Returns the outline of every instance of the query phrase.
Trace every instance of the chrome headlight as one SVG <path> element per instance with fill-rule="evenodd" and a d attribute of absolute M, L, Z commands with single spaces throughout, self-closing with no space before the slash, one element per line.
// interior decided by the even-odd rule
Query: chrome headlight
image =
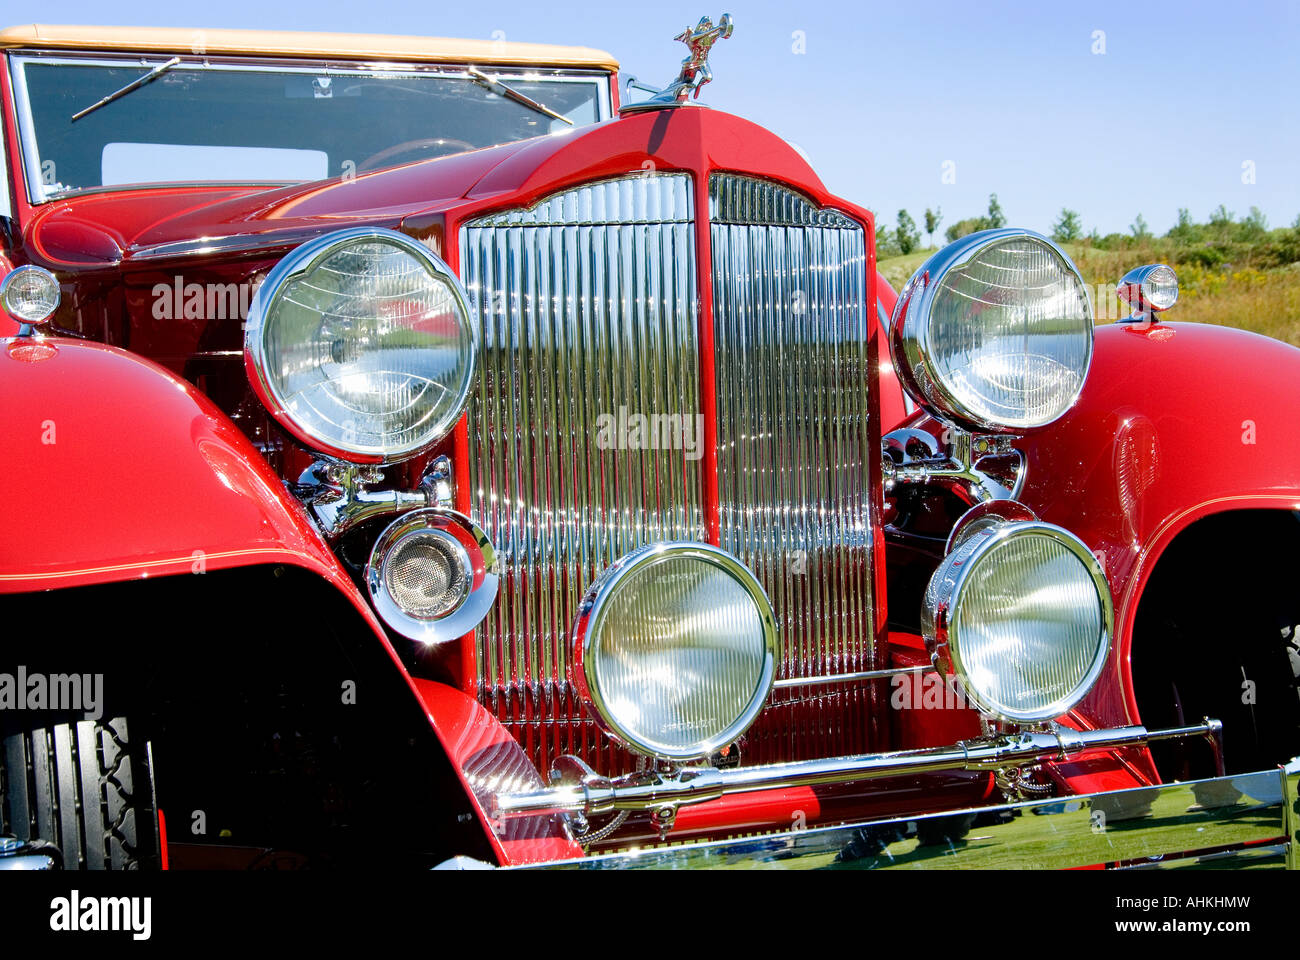
<path fill-rule="evenodd" d="M 0 283 L 0 306 L 13 317 L 22 323 L 35 325 L 44 322 L 54 313 L 60 302 L 60 286 L 56 277 L 46 269 L 32 265 L 25 265 L 16 268 L 7 274 Z"/>
<path fill-rule="evenodd" d="M 245 338 L 245 357 L 249 378 L 263 403 L 282 425 L 307 445 L 339 458 L 365 462 L 389 462 L 411 456 L 443 437 L 460 417 L 472 383 L 477 350 L 477 330 L 465 291 L 447 266 L 424 246 L 401 233 L 377 227 L 336 231 L 292 250 L 269 274 L 251 302 Z"/>
<path fill-rule="evenodd" d="M 596 581 L 583 603 L 573 630 L 579 689 L 589 709 L 612 735 L 637 752 L 670 760 L 702 758 L 736 740 L 757 717 L 771 689 L 778 650 L 774 613 L 759 581 L 737 558 L 711 545 L 695 543 L 650 544 L 623 557 Z"/>
<path fill-rule="evenodd" d="M 907 389 L 931 414 L 982 430 L 1014 430 L 1045 425 L 1061 417 L 1079 397 L 1090 365 L 1093 343 L 1093 318 L 1087 287 L 1069 257 L 1049 239 L 1025 230 L 1001 229 L 970 234 L 934 254 L 914 275 L 899 296 L 892 320 L 891 349 L 894 365 Z"/>
<path fill-rule="evenodd" d="M 923 602 L 922 630 L 938 664 L 955 674 L 969 698 L 984 712 L 1018 723 L 1058 718 L 1080 701 L 1096 681 L 1106 659 L 1114 626 L 1111 593 L 1098 561 L 1079 539 L 1061 528 L 1038 520 L 977 526 L 941 563 L 929 583 Z"/>

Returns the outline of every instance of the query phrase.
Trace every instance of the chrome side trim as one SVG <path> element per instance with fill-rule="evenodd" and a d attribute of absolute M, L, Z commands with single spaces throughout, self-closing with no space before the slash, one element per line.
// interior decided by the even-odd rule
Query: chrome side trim
<path fill-rule="evenodd" d="M 124 259 L 130 262 L 138 262 L 236 252 L 255 251 L 269 253 L 289 249 L 330 232 L 335 228 L 327 226 L 306 231 L 268 235 L 239 235 L 220 237 L 205 237 L 154 244 L 134 245 L 127 249 Z M 279 184 L 259 184 L 268 189 Z M 214 184 L 214 186 L 234 186 L 234 184 Z"/>
<path fill-rule="evenodd" d="M 7 219 L 12 218 L 13 212 L 11 193 L 11 184 L 10 173 L 7 158 L 7 152 L 6 137 L 0 135 L 0 216 Z"/>
<path fill-rule="evenodd" d="M 718 407 L 717 448 L 721 546 L 741 558 L 759 578 L 772 601 L 782 635 L 783 660 L 778 669 L 778 688 L 795 685 L 810 677 L 859 676 L 873 668 L 873 607 L 871 569 L 870 482 L 873 456 L 868 431 L 868 305 L 866 301 L 866 240 L 863 226 L 838 211 L 819 208 L 803 196 L 777 183 L 719 172 L 710 178 L 713 303 Z M 847 742 L 831 748 L 851 753 L 856 746 Z"/>
<path fill-rule="evenodd" d="M 618 427 L 620 414 L 675 418 L 694 428 L 701 416 L 694 204 L 691 177 L 678 173 L 650 173 L 591 183 L 550 196 L 530 208 L 491 213 L 464 225 L 460 234 L 461 273 L 482 325 L 479 381 L 469 403 L 470 513 L 497 547 L 503 580 L 498 601 L 477 632 L 479 696 L 546 770 L 563 753 L 577 753 L 593 764 L 602 745 L 582 711 L 574 686 L 569 632 L 587 588 L 604 568 L 644 543 L 706 539 L 702 503 L 701 436 L 696 451 L 633 442 Z"/>
<path fill-rule="evenodd" d="M 832 827 L 798 830 L 754 838 L 648 848 L 516 869 L 750 869 L 757 867 L 791 870 L 830 869 L 1062 869 L 1097 865 L 1176 869 L 1206 865 L 1229 866 L 1239 863 L 1284 866 L 1289 855 L 1294 870 L 1296 840 L 1285 841 L 1283 786 L 1285 775 L 1273 770 L 1222 778 L 1039 800 Z"/>

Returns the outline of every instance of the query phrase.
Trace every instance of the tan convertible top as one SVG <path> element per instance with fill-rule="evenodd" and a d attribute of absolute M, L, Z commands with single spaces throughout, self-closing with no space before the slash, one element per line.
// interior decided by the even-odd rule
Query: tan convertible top
<path fill-rule="evenodd" d="M 579 68 L 618 70 L 618 62 L 607 52 L 589 48 L 488 40 L 434 38 L 412 36 L 251 30 L 84 26 L 30 24 L 0 30 L 0 49 L 38 48 L 43 49 L 134 51 L 144 53 L 223 54 L 433 62 Z"/>

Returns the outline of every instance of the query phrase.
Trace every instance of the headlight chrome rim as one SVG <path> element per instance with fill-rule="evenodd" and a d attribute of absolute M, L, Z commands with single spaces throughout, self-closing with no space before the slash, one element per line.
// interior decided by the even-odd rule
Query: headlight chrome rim
<path fill-rule="evenodd" d="M 932 415 L 983 431 L 1012 433 L 1042 427 L 1059 420 L 1074 406 L 1087 380 L 1094 352 L 1094 339 L 1091 328 L 1093 311 L 1090 293 L 1076 265 L 1060 246 L 1040 233 L 1019 228 L 999 228 L 973 233 L 952 243 L 933 254 L 912 276 L 899 294 L 890 322 L 889 345 L 893 366 L 907 392 Z M 1087 352 L 1079 378 L 1079 383 L 1068 403 L 1050 419 L 1018 422 L 1003 421 L 983 416 L 959 397 L 933 368 L 931 340 L 930 312 L 941 281 L 951 271 L 965 265 L 990 248 L 1013 240 L 1027 240 L 1044 246 L 1059 258 L 1082 290 L 1087 306 L 1089 329 Z"/>
<path fill-rule="evenodd" d="M 922 627 L 934 664 L 956 676 L 966 695 L 979 710 L 991 716 L 1014 723 L 1039 723 L 1056 719 L 1075 707 L 1093 688 L 1108 662 L 1114 636 L 1114 605 L 1108 582 L 1097 558 L 1078 537 L 1061 527 L 1039 520 L 1012 520 L 974 531 L 961 541 L 936 569 L 923 600 Z M 995 562 L 990 556 L 1009 540 L 1028 535 L 1045 536 L 1067 549 L 1084 567 L 1097 594 L 1100 629 L 1097 646 L 1087 670 L 1069 691 L 1035 710 L 1015 710 L 989 696 L 971 678 L 970 668 L 964 658 L 958 621 L 964 588 L 982 562 Z"/>
<path fill-rule="evenodd" d="M 61 302 L 61 287 L 57 277 L 50 271 L 37 265 L 27 264 L 15 268 L 7 273 L 0 282 L 0 308 L 21 324 L 37 327 L 47 324 L 58 308 Z M 12 292 L 18 284 L 28 277 L 38 278 L 52 289 L 49 307 L 39 316 L 26 316 L 11 306 L 10 297 Z"/>
<path fill-rule="evenodd" d="M 497 555 L 488 537 L 469 517 L 451 510 L 430 507 L 401 515 L 382 532 L 373 547 L 364 572 L 364 579 L 372 605 L 386 624 L 407 638 L 427 644 L 436 644 L 459 638 L 474 630 L 487 614 L 496 598 L 499 586 Z M 389 564 L 397 547 L 417 536 L 433 536 L 453 548 L 457 562 L 461 563 L 468 582 L 458 604 L 447 612 L 434 617 L 417 617 L 397 603 L 388 586 Z"/>
<path fill-rule="evenodd" d="M 590 587 L 581 605 L 572 630 L 575 685 L 590 714 L 608 735 L 635 752 L 664 761 L 677 762 L 703 759 L 734 742 L 748 730 L 766 706 L 773 688 L 780 641 L 772 605 L 756 576 L 734 555 L 711 544 L 689 541 L 648 544 L 625 555 L 604 571 Z M 673 750 L 632 733 L 618 718 L 602 694 L 597 657 L 593 654 L 610 600 L 626 581 L 658 563 L 673 558 L 695 559 L 714 565 L 739 584 L 754 603 L 759 614 L 763 636 L 763 660 L 758 683 L 747 707 L 725 728 L 689 749 Z"/>
<path fill-rule="evenodd" d="M 357 227 L 333 231 L 299 245 L 284 256 L 259 285 L 250 304 L 245 328 L 244 351 L 246 375 L 260 401 L 278 422 L 297 439 L 319 453 L 340 461 L 381 465 L 402 462 L 431 448 L 450 433 L 464 412 L 476 376 L 481 334 L 469 296 L 455 273 L 439 256 L 406 234 L 382 227 Z M 345 246 L 368 240 L 390 243 L 416 259 L 445 284 L 456 305 L 469 338 L 467 373 L 460 385 L 453 405 L 416 440 L 379 454 L 349 447 L 320 433 L 294 416 L 269 373 L 266 352 L 267 317 L 277 295 L 290 280 L 314 268 L 320 261 Z"/>

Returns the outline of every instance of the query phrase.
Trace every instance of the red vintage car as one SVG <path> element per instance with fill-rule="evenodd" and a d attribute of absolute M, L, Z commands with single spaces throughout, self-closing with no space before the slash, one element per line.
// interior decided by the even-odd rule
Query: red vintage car
<path fill-rule="evenodd" d="M 1136 269 L 1118 288 L 1134 316 L 1095 330 L 1091 296 L 1066 253 L 1033 231 L 1003 228 L 966 237 L 933 255 L 896 299 L 876 271 L 872 214 L 830 193 L 795 149 L 757 125 L 698 104 L 712 46 L 732 33 L 729 16 L 682 32 L 688 54 L 674 83 L 635 103 L 621 93 L 617 62 L 595 49 L 389 36 L 28 26 L 1 31 L 0 456 L 11 484 L 0 539 L 0 868 L 571 866 L 955 866 L 1296 865 L 1299 754 L 1300 351 L 1234 329 L 1163 322 L 1178 280 L 1163 264 Z"/>

